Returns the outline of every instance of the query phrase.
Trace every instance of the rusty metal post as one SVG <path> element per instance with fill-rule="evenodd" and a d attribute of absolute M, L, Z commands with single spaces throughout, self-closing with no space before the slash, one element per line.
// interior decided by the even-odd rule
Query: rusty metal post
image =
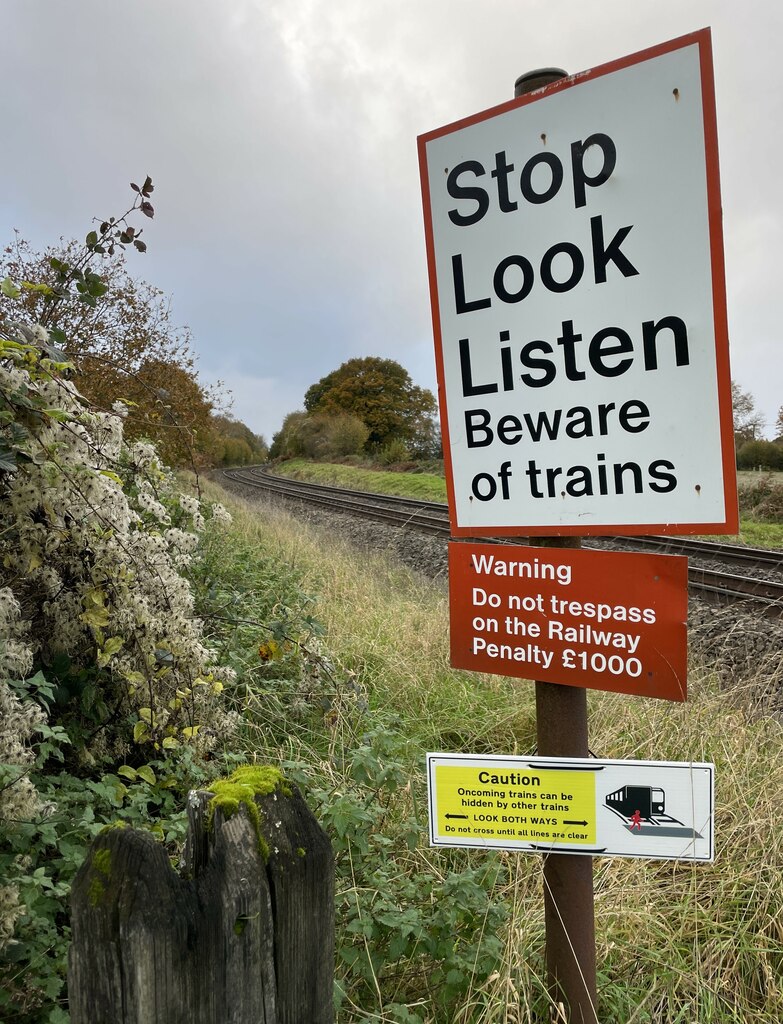
<path fill-rule="evenodd" d="M 594 903 L 592 858 L 583 855 L 551 854 L 545 857 L 543 864 L 547 971 L 549 993 L 554 1002 L 564 1006 L 565 1017 L 558 1014 L 553 1019 L 571 1024 L 598 1024 L 597 1008 Z M 589 753 L 586 688 L 536 681 L 537 744 L 539 756 L 587 757 Z M 521 96 L 566 77 L 566 72 L 558 68 L 541 68 L 522 74 L 515 82 L 515 97 Z M 531 543 L 551 547 L 581 547 L 580 538 L 531 538 Z"/>

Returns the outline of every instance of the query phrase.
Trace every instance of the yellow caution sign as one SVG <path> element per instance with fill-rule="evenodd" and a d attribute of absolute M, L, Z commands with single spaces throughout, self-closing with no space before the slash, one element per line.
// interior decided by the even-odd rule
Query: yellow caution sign
<path fill-rule="evenodd" d="M 430 837 L 433 846 L 482 848 L 543 853 L 560 852 L 596 856 L 610 856 L 711 861 L 714 856 L 714 765 L 706 763 L 603 760 L 594 758 L 567 758 L 431 753 L 427 755 Z"/>
<path fill-rule="evenodd" d="M 515 840 L 533 844 L 595 845 L 595 775 L 591 772 L 580 772 L 543 768 L 521 768 L 515 764 L 467 765 L 463 763 L 437 763 L 434 767 L 434 805 L 436 809 L 437 832 L 440 836 L 484 840 Z"/>

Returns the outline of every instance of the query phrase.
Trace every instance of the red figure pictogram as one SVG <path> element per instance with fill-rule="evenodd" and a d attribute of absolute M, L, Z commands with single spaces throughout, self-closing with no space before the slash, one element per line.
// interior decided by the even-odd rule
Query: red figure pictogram
<path fill-rule="evenodd" d="M 634 828 L 634 827 L 638 827 L 639 832 L 641 832 L 641 814 L 638 808 L 634 813 L 631 818 L 631 823 L 630 828 L 631 832 Z"/>

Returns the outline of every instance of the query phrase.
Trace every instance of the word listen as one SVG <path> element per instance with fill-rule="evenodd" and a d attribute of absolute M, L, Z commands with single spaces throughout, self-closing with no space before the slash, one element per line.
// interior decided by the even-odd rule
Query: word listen
<path fill-rule="evenodd" d="M 629 374 L 638 383 L 641 369 L 645 378 L 691 366 L 688 325 L 672 310 L 645 319 L 636 329 L 611 324 L 588 332 L 573 319 L 561 319 L 559 332 L 545 338 L 503 328 L 494 343 L 487 336 L 455 338 L 463 397 L 467 400 L 488 396 L 522 392 L 543 397 L 553 385 L 560 401 L 546 409 L 546 397 L 504 413 L 467 401 L 463 409 L 467 448 L 505 446 L 525 449 L 551 441 L 639 434 L 649 429 L 654 415 L 647 401 L 629 394 L 619 401 L 577 404 L 580 390 L 593 393 L 607 381 Z M 608 134 L 598 131 L 574 142 L 561 154 L 549 148 L 524 156 L 500 150 L 489 164 L 466 158 L 448 171 L 446 189 L 454 204 L 447 212 L 453 226 L 468 232 L 489 214 L 524 219 L 526 209 L 565 199 L 577 212 L 575 224 L 583 246 L 570 239 L 559 239 L 535 252 L 516 252 L 503 256 L 486 278 L 476 279 L 477 268 L 459 251 L 450 256 L 455 315 L 468 316 L 496 305 L 511 307 L 523 303 L 534 293 L 568 294 L 583 284 L 590 288 L 640 277 L 642 264 L 633 253 L 634 224 L 607 225 L 606 216 L 586 209 L 596 203 L 619 163 L 617 145 Z M 525 460 L 520 467 L 528 495 L 534 499 L 671 492 L 677 487 L 676 465 L 667 457 L 639 463 L 633 460 L 613 462 L 600 453 L 592 460 L 580 459 L 580 465 L 543 465 L 536 459 Z M 505 462 L 497 473 L 478 473 L 472 482 L 472 496 L 481 502 L 510 498 L 511 462 Z M 566 407 L 560 395 L 573 394 L 576 403 Z"/>

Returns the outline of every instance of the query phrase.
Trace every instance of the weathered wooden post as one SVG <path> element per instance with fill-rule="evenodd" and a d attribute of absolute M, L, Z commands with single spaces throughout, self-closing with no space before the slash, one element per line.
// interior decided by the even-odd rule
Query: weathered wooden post
<path fill-rule="evenodd" d="M 130 828 L 109 828 L 97 837 L 74 882 L 72 894 L 72 933 L 68 977 L 70 1012 L 74 1024 L 333 1024 L 334 866 L 330 842 L 298 792 L 273 768 L 247 767 L 214 786 L 215 792 L 191 792 L 188 803 L 189 833 L 180 875 L 170 864 L 165 849 L 147 833 Z"/>
<path fill-rule="evenodd" d="M 568 1019 L 576 1024 L 597 1024 L 597 993 L 593 870 L 592 859 L 584 856 L 552 852 L 546 856 L 543 864 L 547 975 L 549 992 L 556 1006 L 563 999 L 567 1008 Z M 537 752 L 543 756 L 589 757 L 586 689 L 537 680 L 536 688 Z M 514 95 L 518 97 L 566 77 L 566 72 L 559 68 L 543 68 L 528 72 L 516 79 Z M 531 543 L 554 547 L 581 547 L 580 537 L 531 538 Z"/>

